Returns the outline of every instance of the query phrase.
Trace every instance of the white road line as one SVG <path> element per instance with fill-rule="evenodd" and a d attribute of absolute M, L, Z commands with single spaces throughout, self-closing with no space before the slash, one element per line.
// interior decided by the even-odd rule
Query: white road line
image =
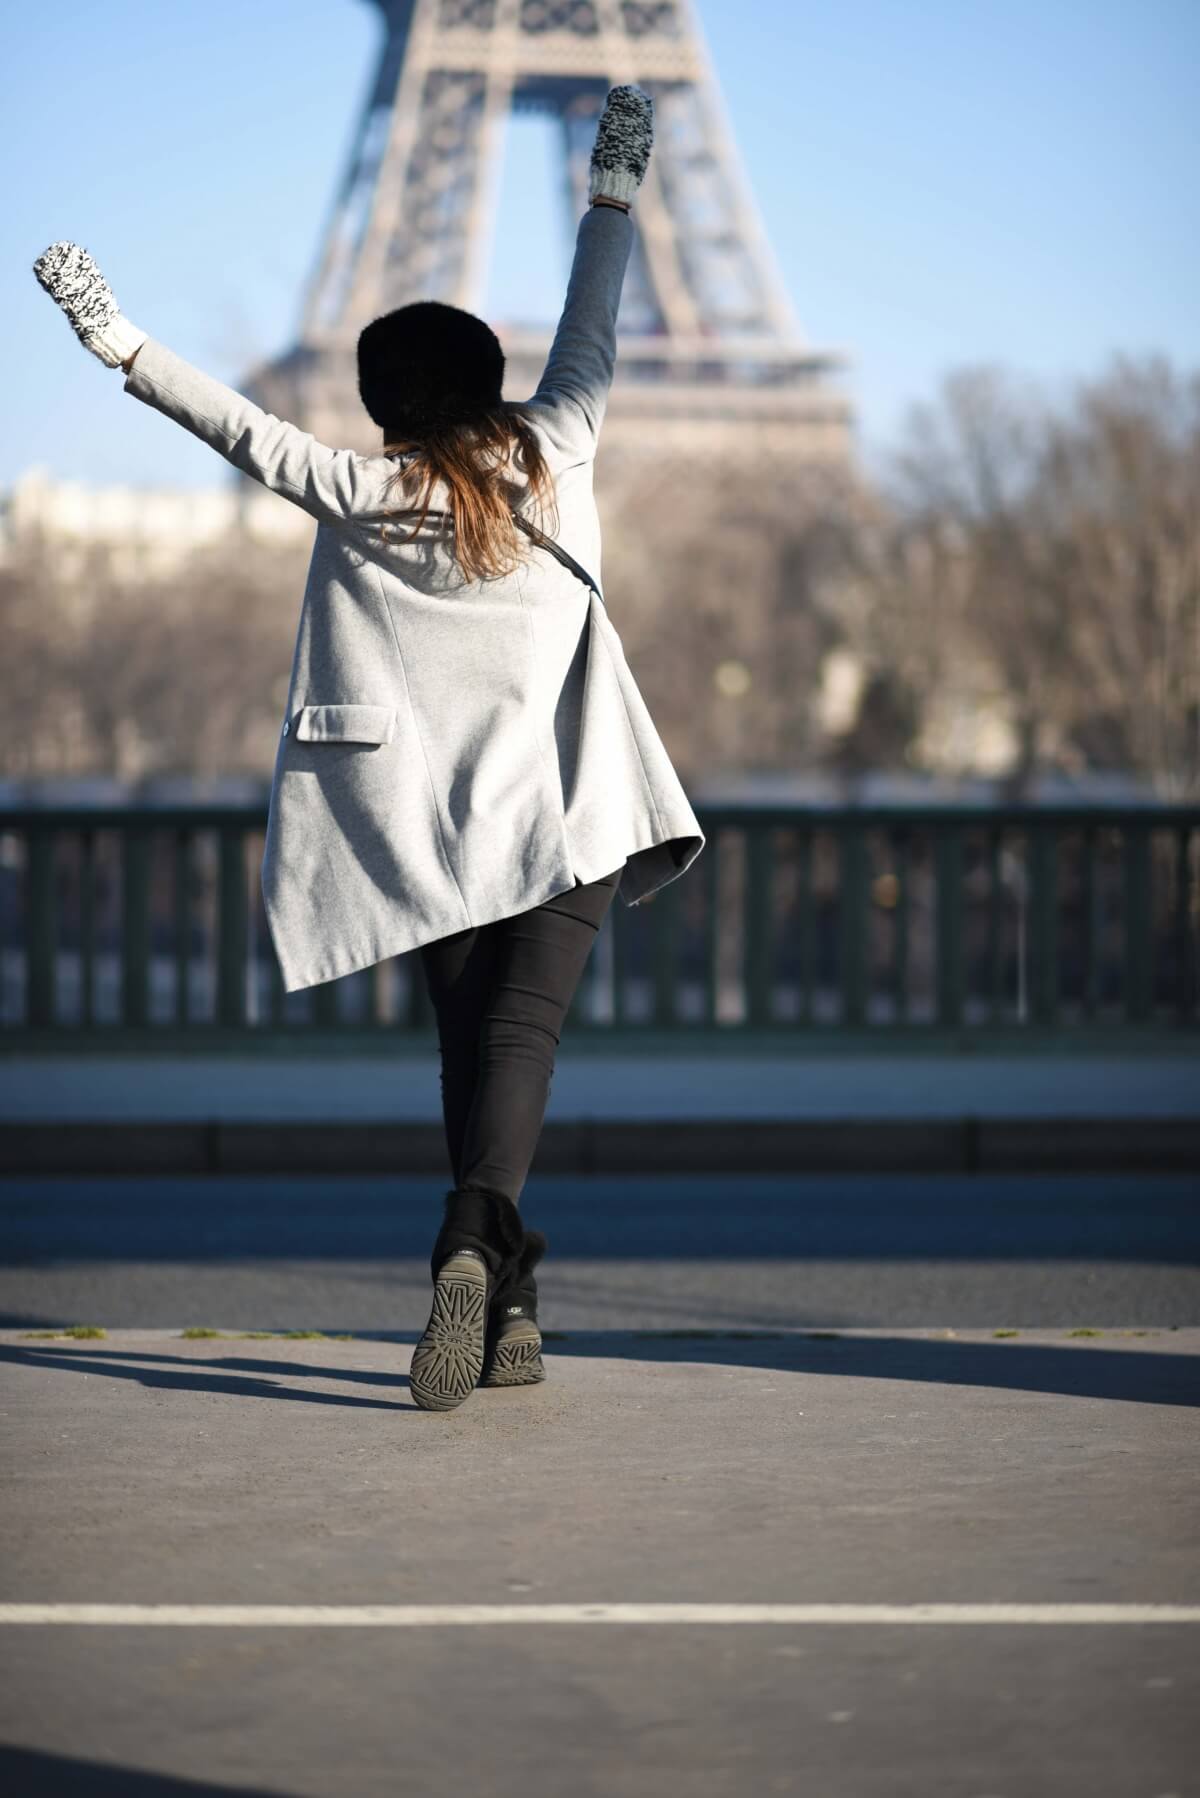
<path fill-rule="evenodd" d="M 712 1625 L 1089 1625 L 1200 1624 L 1200 1605 L 1156 1604 L 785 1604 L 623 1603 L 375 1605 L 56 1604 L 0 1604 L 0 1624 L 205 1627 L 427 1627 L 537 1624 Z"/>

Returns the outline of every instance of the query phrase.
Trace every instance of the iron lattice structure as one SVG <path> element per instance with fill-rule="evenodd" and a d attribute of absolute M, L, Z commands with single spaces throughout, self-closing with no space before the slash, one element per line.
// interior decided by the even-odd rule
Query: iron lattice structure
<path fill-rule="evenodd" d="M 380 439 L 357 401 L 354 352 L 358 332 L 372 317 L 415 299 L 437 299 L 480 312 L 491 245 L 504 125 L 509 112 L 548 112 L 562 128 L 564 219 L 572 235 L 587 202 L 588 160 L 608 87 L 635 81 L 655 100 L 655 147 L 633 214 L 637 234 L 620 308 L 618 365 L 606 420 L 603 464 L 676 469 L 703 443 L 706 459 L 795 473 L 798 464 L 843 465 L 850 454 L 851 407 L 828 378 L 847 358 L 810 349 L 803 339 L 739 163 L 715 75 L 690 0 L 375 0 L 386 27 L 379 58 L 305 299 L 296 347 L 247 378 L 252 397 L 330 443 L 372 451 Z M 550 326 L 544 332 L 498 328 L 507 359 L 505 397 L 518 400 L 532 394 L 549 349 Z"/>

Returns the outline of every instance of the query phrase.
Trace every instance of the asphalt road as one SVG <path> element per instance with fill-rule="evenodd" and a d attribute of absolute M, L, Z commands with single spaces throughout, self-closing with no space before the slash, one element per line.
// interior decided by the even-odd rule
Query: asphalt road
<path fill-rule="evenodd" d="M 7 1181 L 0 1204 L 0 1424 L 5 1439 L 0 1600 L 51 1606 L 115 1604 L 249 1607 L 214 1623 L 0 1622 L 0 1785 L 7 1794 L 445 1798 L 469 1788 L 496 1798 L 800 1795 L 833 1798 L 1182 1797 L 1196 1788 L 1200 1621 L 1130 1622 L 1124 1606 L 1196 1603 L 1197 1405 L 1200 1399 L 1196 1184 L 1182 1179 L 532 1181 L 525 1209 L 552 1237 L 545 1283 L 549 1379 L 537 1389 L 477 1393 L 445 1417 L 416 1410 L 406 1388 L 411 1339 L 424 1320 L 436 1187 L 427 1181 Z M 328 1606 L 512 1604 L 894 1605 L 892 1621 L 593 1621 L 321 1626 Z M 352 1340 L 182 1339 L 186 1325 L 358 1332 Z M 1115 1606 L 1104 1622 L 997 1621 L 986 1606 Z M 316 1606 L 306 1621 L 268 1628 L 254 1606 Z M 108 1325 L 97 1341 L 25 1333 L 77 1321 Z M 954 1622 L 922 1623 L 912 1606 L 967 1606 Z"/>
<path fill-rule="evenodd" d="M 838 1176 L 784 1177 L 535 1178 L 526 1186 L 522 1210 L 550 1236 L 542 1280 L 544 1326 L 556 1330 L 850 1326 L 1200 1325 L 1200 1181 L 1191 1176 Z M 407 1334 L 424 1327 L 429 1291 L 428 1253 L 440 1214 L 441 1189 L 433 1179 L 321 1176 L 311 1177 L 66 1179 L 29 1177 L 0 1181 L 0 1326 L 94 1323 L 115 1327 L 313 1328 Z"/>

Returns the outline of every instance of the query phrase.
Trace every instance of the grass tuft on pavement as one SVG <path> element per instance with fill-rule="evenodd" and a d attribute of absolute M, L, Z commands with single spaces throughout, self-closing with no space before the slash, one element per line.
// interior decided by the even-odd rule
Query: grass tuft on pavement
<path fill-rule="evenodd" d="M 108 1335 L 105 1328 L 93 1325 L 75 1325 L 57 1329 L 51 1329 L 23 1332 L 22 1337 L 44 1339 L 60 1339 L 64 1338 L 81 1339 L 104 1339 Z"/>

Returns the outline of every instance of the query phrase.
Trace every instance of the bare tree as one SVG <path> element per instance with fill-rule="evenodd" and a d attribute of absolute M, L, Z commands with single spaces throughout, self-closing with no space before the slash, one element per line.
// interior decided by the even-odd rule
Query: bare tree
<path fill-rule="evenodd" d="M 51 540 L 25 540 L 0 569 L 9 650 L 0 684 L 0 767 L 12 777 L 108 774 L 130 781 L 156 773 L 261 773 L 269 769 L 284 700 L 303 571 L 303 551 L 239 537 L 219 546 L 192 554 L 178 571 L 156 577 L 130 570 L 127 558 L 108 545 L 89 547 L 84 568 Z"/>
<path fill-rule="evenodd" d="M 961 369 L 945 379 L 937 403 L 912 409 L 877 515 L 848 548 L 850 563 L 872 588 L 873 602 L 857 635 L 872 669 L 891 668 L 904 687 L 919 694 L 926 723 L 939 691 L 955 691 L 961 708 L 990 702 L 1010 718 L 1018 749 L 1012 778 L 1018 791 L 1040 767 L 1117 768 L 1138 772 L 1172 795 L 1193 794 L 1200 782 L 1200 512 L 1200 378 L 1178 374 L 1161 358 L 1117 358 L 1102 377 L 1080 386 L 1056 412 L 1026 384 L 993 368 Z"/>

